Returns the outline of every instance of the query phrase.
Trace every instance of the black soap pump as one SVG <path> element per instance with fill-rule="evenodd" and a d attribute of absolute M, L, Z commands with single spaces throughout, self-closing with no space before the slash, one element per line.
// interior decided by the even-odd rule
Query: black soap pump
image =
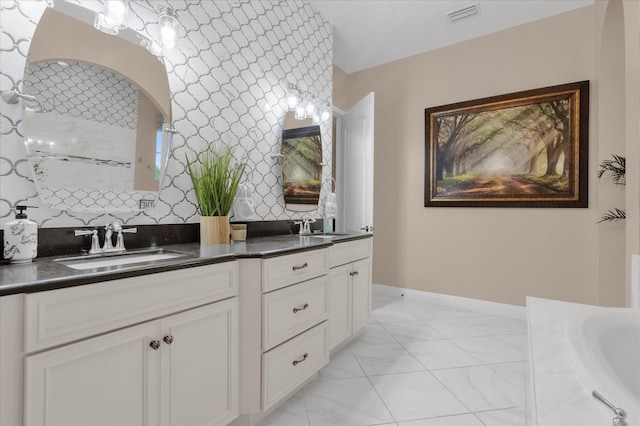
<path fill-rule="evenodd" d="M 17 213 L 14 220 L 5 224 L 4 229 L 4 246 L 3 257 L 13 263 L 23 263 L 30 262 L 37 256 L 38 234 L 38 227 L 36 222 L 28 219 L 25 210 L 30 206 L 18 205 L 16 207 Z"/>

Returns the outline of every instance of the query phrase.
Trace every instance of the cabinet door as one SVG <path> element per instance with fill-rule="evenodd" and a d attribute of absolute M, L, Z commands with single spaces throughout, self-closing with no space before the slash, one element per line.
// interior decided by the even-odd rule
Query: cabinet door
<path fill-rule="evenodd" d="M 158 416 L 157 369 L 159 365 L 159 350 L 151 349 L 150 344 L 157 334 L 157 322 L 143 324 L 34 355 L 25 358 L 25 424 L 32 425 L 97 426 L 102 425 L 157 425 L 159 420 Z"/>
<path fill-rule="evenodd" d="M 328 307 L 329 313 L 329 348 L 330 350 L 352 335 L 352 265 L 348 264 L 343 266 L 331 269 L 329 273 Z"/>
<path fill-rule="evenodd" d="M 238 416 L 239 398 L 239 345 L 238 298 L 233 298 L 228 300 L 208 305 L 168 317 L 161 320 L 162 339 L 161 360 L 162 365 L 161 390 L 161 400 L 162 424 L 186 426 L 193 425 L 226 425 Z"/>
<path fill-rule="evenodd" d="M 367 324 L 371 316 L 371 264 L 371 258 L 367 258 L 353 263 L 353 332 L 355 332 Z"/>

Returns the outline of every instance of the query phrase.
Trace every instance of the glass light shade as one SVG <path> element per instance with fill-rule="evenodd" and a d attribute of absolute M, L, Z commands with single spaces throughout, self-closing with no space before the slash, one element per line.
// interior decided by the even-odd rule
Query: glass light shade
<path fill-rule="evenodd" d="M 295 119 L 302 120 L 306 118 L 306 109 L 304 105 L 300 104 L 298 104 L 295 108 L 295 114 L 294 112 Z"/>
<path fill-rule="evenodd" d="M 324 121 L 328 121 L 331 117 L 331 108 L 328 103 L 325 103 L 322 109 L 321 116 L 321 120 Z"/>
<path fill-rule="evenodd" d="M 306 104 L 305 106 L 307 118 L 313 116 L 316 110 L 315 100 L 313 98 L 309 97 L 306 100 Z"/>
<path fill-rule="evenodd" d="M 175 47 L 178 29 L 178 22 L 175 16 L 173 9 L 170 7 L 166 7 L 161 10 L 161 14 L 159 18 L 161 43 L 163 49 L 171 49 Z"/>
<path fill-rule="evenodd" d="M 102 12 L 100 12 L 95 14 L 94 19 L 94 27 L 98 30 L 111 35 L 118 35 L 119 29 L 114 27 L 109 24 L 105 16 Z"/>
<path fill-rule="evenodd" d="M 129 8 L 128 5 L 128 0 L 106 0 L 103 7 L 103 11 L 96 14 L 94 20 L 94 27 L 99 30 L 109 34 L 115 35 L 122 29 L 126 28 L 127 17 Z"/>
<path fill-rule="evenodd" d="M 288 89 L 287 94 L 287 104 L 289 111 L 291 111 L 295 110 L 298 104 L 299 93 L 297 89 L 294 87 L 292 87 Z"/>

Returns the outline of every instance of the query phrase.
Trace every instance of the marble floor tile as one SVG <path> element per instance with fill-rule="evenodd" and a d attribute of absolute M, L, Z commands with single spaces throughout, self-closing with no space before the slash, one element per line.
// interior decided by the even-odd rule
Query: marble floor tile
<path fill-rule="evenodd" d="M 304 394 L 311 426 L 328 426 L 373 425 L 394 422 L 393 418 L 367 378 L 339 379 L 328 379 L 318 378 L 305 387 Z"/>
<path fill-rule="evenodd" d="M 281 405 L 258 424 L 258 426 L 308 426 L 309 422 L 306 404 L 302 389 Z"/>
<path fill-rule="evenodd" d="M 349 349 L 346 347 L 331 355 L 330 359 L 330 363 L 320 370 L 319 375 L 324 378 L 329 378 L 338 379 L 360 377 L 365 377 L 365 374 L 352 353 Z"/>
<path fill-rule="evenodd" d="M 350 348 L 353 354 L 367 376 L 418 371 L 423 371 L 426 369 L 401 345 L 395 342 L 395 344 L 368 346 L 356 346 Z"/>
<path fill-rule="evenodd" d="M 528 362 L 524 361 L 520 361 L 520 362 L 493 364 L 486 365 L 511 383 L 519 388 L 524 394 L 528 376 Z"/>
<path fill-rule="evenodd" d="M 381 308 L 373 309 L 372 314 L 375 320 L 381 323 L 385 323 L 403 321 L 416 321 L 419 319 L 410 313 L 400 304 L 394 304 L 392 305 L 387 305 Z"/>
<path fill-rule="evenodd" d="M 525 361 L 527 358 L 527 354 L 517 349 L 513 346 L 505 342 L 494 336 L 481 336 L 468 338 L 450 339 L 453 343 L 483 363 L 487 364 L 492 363 L 501 363 L 519 361 Z"/>
<path fill-rule="evenodd" d="M 529 343 L 528 332 L 523 333 L 503 334 L 496 335 L 497 338 L 506 342 L 510 344 L 518 349 L 524 353 L 528 353 Z"/>
<path fill-rule="evenodd" d="M 373 318 L 352 342 L 331 356 L 330 363 L 320 371 L 318 377 L 262 421 L 259 426 L 460 426 L 524 426 L 526 417 L 524 403 L 527 374 L 528 338 L 524 314 L 521 320 L 451 307 L 440 303 L 385 294 L 380 295 L 373 291 Z"/>
<path fill-rule="evenodd" d="M 440 307 L 434 308 L 428 305 L 420 304 L 414 304 L 407 307 L 406 306 L 406 310 L 417 318 L 421 320 L 437 320 L 460 319 L 461 317 L 453 310 Z"/>
<path fill-rule="evenodd" d="M 491 411 L 480 412 L 474 413 L 485 425 L 492 426 L 526 426 L 526 415 L 524 407 L 517 407 L 515 408 Z"/>
<path fill-rule="evenodd" d="M 485 426 L 479 419 L 472 414 L 459 415 L 415 420 L 404 422 L 399 422 L 397 426 Z"/>
<path fill-rule="evenodd" d="M 364 326 L 357 337 L 355 337 L 349 344 L 350 347 L 393 344 L 397 342 L 381 325 L 371 321 L 370 323 Z"/>
<path fill-rule="evenodd" d="M 447 340 L 435 340 L 431 341 L 424 341 L 403 343 L 403 345 L 417 360 L 429 370 L 470 366 L 481 365 L 481 362 L 464 351 L 454 344 Z"/>
<path fill-rule="evenodd" d="M 400 421 L 439 416 L 465 413 L 470 412 L 459 400 L 428 372 L 419 372 L 383 375 L 370 378 L 373 385 L 396 421 Z"/>
<path fill-rule="evenodd" d="M 393 322 L 380 324 L 399 342 L 405 342 L 429 340 L 434 340 L 445 339 L 442 335 L 421 321 L 411 321 L 407 322 Z"/>
<path fill-rule="evenodd" d="M 527 328 L 526 321 L 492 315 L 480 316 L 468 317 L 467 319 L 473 322 L 473 324 L 494 335 L 500 334 L 517 333 L 527 333 Z"/>
<path fill-rule="evenodd" d="M 490 333 L 467 320 L 459 317 L 456 318 L 424 320 L 425 323 L 447 338 L 453 339 L 454 338 L 485 336 L 489 335 Z"/>
<path fill-rule="evenodd" d="M 482 411 L 515 407 L 524 405 L 524 396 L 520 393 L 518 388 L 488 367 L 484 366 L 476 366 L 442 370 L 437 370 L 430 372 L 440 381 L 467 407 L 472 411 Z"/>

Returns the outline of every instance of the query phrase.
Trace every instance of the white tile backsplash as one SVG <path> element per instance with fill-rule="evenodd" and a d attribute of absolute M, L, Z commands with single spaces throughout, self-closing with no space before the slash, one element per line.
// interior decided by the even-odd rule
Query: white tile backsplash
<path fill-rule="evenodd" d="M 174 138 L 167 179 L 156 207 L 145 212 L 104 214 L 67 212 L 42 206 L 27 161 L 23 142 L 21 105 L 0 104 L 0 132 L 2 139 L 0 150 L 0 225 L 13 219 L 13 208 L 17 203 L 40 206 L 30 211 L 29 217 L 44 227 L 81 226 L 101 224 L 114 218 L 128 224 L 181 223 L 198 222 L 198 216 L 190 179 L 185 173 L 185 155 L 194 156 L 206 142 L 221 140 L 236 146 L 239 155 L 245 154 L 248 160 L 257 220 L 281 220 L 301 217 L 284 209 L 279 163 L 269 155 L 280 151 L 279 142 L 286 104 L 283 98 L 288 83 L 295 83 L 302 89 L 331 103 L 332 85 L 332 28 L 302 0 L 216 1 L 181 0 L 171 1 L 184 32 L 178 40 L 177 47 L 166 60 L 172 97 L 172 119 L 179 134 Z M 9 90 L 21 86 L 30 41 L 45 4 L 4 0 L 0 4 L 2 15 L 0 61 L 0 90 Z M 147 9 L 153 9 L 168 1 L 145 0 L 144 4 L 131 3 L 129 26 L 142 34 L 152 29 L 145 21 L 155 19 Z M 331 124 L 321 125 L 324 158 L 331 158 Z M 304 216 L 318 217 L 323 214 L 321 208 Z M 323 168 L 323 177 L 332 176 L 329 166 Z M 78 0 L 73 3 L 90 4 L 85 0 Z"/>

